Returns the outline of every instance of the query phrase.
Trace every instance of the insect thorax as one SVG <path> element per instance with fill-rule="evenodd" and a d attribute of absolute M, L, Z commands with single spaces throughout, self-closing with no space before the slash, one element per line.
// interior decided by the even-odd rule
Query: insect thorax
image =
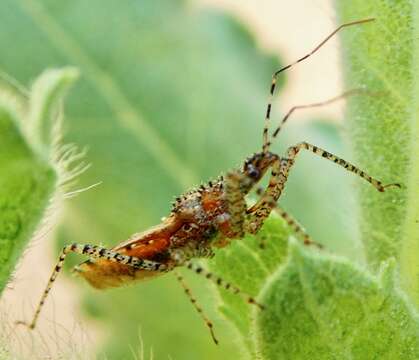
<path fill-rule="evenodd" d="M 224 179 L 221 177 L 215 181 L 211 181 L 204 185 L 192 190 L 177 198 L 172 209 L 172 216 L 181 217 L 184 221 L 183 225 L 171 238 L 171 245 L 176 248 L 179 247 L 192 250 L 195 256 L 208 256 L 211 254 L 206 249 L 216 246 L 220 238 L 224 238 L 228 229 L 229 216 L 224 191 Z"/>

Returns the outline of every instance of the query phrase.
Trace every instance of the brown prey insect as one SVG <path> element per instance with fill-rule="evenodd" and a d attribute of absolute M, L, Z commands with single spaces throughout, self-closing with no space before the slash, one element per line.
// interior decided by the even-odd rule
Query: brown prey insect
<path fill-rule="evenodd" d="M 132 236 L 129 240 L 109 249 L 94 245 L 73 243 L 64 247 L 35 312 L 33 319 L 30 323 L 18 322 L 26 325 L 31 329 L 35 328 L 39 314 L 55 279 L 62 268 L 66 256 L 70 253 L 85 254 L 90 258 L 75 268 L 76 272 L 83 277 L 95 288 L 102 289 L 119 286 L 164 274 L 177 268 L 183 266 L 205 276 L 226 289 L 246 297 L 249 302 L 263 308 L 253 297 L 244 293 L 237 287 L 224 281 L 191 262 L 195 258 L 208 258 L 213 256 L 213 248 L 225 247 L 234 239 L 242 239 L 246 233 L 256 234 L 272 211 L 276 211 L 303 240 L 306 245 L 314 243 L 293 218 L 278 206 L 277 202 L 283 191 L 290 170 L 294 164 L 300 150 L 307 150 L 332 162 L 361 177 L 382 193 L 389 186 L 401 186 L 397 184 L 385 185 L 350 163 L 314 145 L 304 142 L 289 147 L 284 158 L 270 151 L 271 141 L 276 138 L 285 122 L 295 110 L 322 106 L 338 100 L 357 92 L 353 90 L 323 102 L 293 107 L 285 115 L 279 125 L 269 139 L 270 116 L 274 92 L 279 74 L 311 56 L 339 31 L 345 27 L 370 22 L 373 18 L 342 24 L 309 53 L 292 63 L 273 73 L 263 132 L 263 150 L 254 154 L 245 160 L 242 167 L 228 172 L 217 179 L 190 191 L 177 198 L 169 216 L 158 225 L 144 232 Z M 270 173 L 269 183 L 257 202 L 248 209 L 245 198 L 256 186 L 269 169 Z M 212 329 L 213 325 L 205 316 L 180 275 L 175 273 L 191 301 L 206 323 L 215 342 L 217 342 Z"/>

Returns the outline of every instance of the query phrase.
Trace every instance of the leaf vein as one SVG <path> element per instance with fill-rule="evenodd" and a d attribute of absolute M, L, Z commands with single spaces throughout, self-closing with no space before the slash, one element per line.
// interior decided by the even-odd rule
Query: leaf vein
<path fill-rule="evenodd" d="M 51 16 L 42 5 L 31 0 L 22 0 L 19 2 L 22 9 L 41 31 L 43 31 L 51 43 L 66 56 L 87 69 L 86 76 L 107 102 L 115 114 L 115 118 L 121 126 L 130 130 L 135 137 L 151 154 L 161 165 L 166 171 L 170 177 L 184 189 L 188 187 L 192 184 L 198 182 L 198 178 L 191 168 L 187 167 L 178 157 L 166 142 L 149 124 L 144 117 L 134 105 L 132 105 L 123 92 L 108 73 L 103 70 Z"/>

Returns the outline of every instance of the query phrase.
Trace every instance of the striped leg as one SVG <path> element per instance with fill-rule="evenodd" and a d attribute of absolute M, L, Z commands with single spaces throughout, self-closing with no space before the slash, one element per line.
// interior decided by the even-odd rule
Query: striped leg
<path fill-rule="evenodd" d="M 266 206 L 267 202 L 275 203 L 281 194 L 285 182 L 288 175 L 283 173 L 287 167 L 282 164 L 280 159 L 272 165 L 272 173 L 270 182 L 268 187 L 266 190 L 264 195 L 257 204 L 248 210 L 248 213 L 255 213 L 257 218 L 250 222 L 248 230 L 252 233 L 256 233 L 262 225 L 265 218 L 270 214 L 272 207 Z M 340 95 L 322 102 L 296 106 L 293 107 L 287 112 L 278 126 L 272 134 L 272 139 L 276 138 L 283 126 L 291 115 L 297 110 L 324 106 L 350 96 L 362 93 L 366 93 L 370 95 L 374 95 L 361 89 L 355 89 L 343 93 Z M 286 158 L 282 163 L 287 162 Z"/>
<path fill-rule="evenodd" d="M 18 321 L 17 324 L 25 325 L 31 329 L 35 328 L 37 320 L 47 297 L 51 289 L 53 284 L 62 268 L 66 257 L 70 253 L 75 253 L 88 255 L 93 258 L 100 258 L 134 267 L 138 269 L 153 271 L 166 271 L 167 269 L 166 265 L 160 263 L 121 254 L 105 248 L 93 245 L 70 244 L 64 247 L 61 253 L 58 261 L 54 269 L 42 296 L 31 323 L 27 323 L 22 321 Z"/>
<path fill-rule="evenodd" d="M 202 274 L 204 276 L 208 279 L 212 281 L 217 285 L 227 290 L 232 292 L 233 294 L 237 294 L 243 297 L 248 303 L 257 305 L 262 311 L 264 308 L 264 306 L 256 301 L 253 297 L 239 289 L 238 287 L 231 284 L 225 281 L 221 278 L 205 270 L 205 269 L 198 265 L 193 264 L 192 262 L 188 262 L 186 266 L 188 269 L 193 271 L 198 274 Z"/>
<path fill-rule="evenodd" d="M 312 240 L 310 236 L 293 217 L 281 208 L 276 204 L 273 210 L 283 218 L 291 229 L 299 236 L 303 239 L 305 245 L 314 245 L 318 247 L 318 248 L 322 248 L 324 247 L 320 244 Z"/>
<path fill-rule="evenodd" d="M 306 245 L 315 245 L 320 248 L 322 248 L 322 245 L 314 241 L 310 236 L 302 227 L 296 219 L 295 219 L 278 205 L 277 203 L 272 203 L 271 206 L 275 212 L 285 220 L 288 225 L 297 235 L 301 237 Z M 263 188 L 259 188 L 255 191 L 257 195 L 262 195 L 264 191 Z M 266 243 L 262 240 L 260 244 L 260 248 L 264 248 Z"/>
<path fill-rule="evenodd" d="M 270 214 L 281 194 L 285 185 L 288 175 L 289 168 L 288 165 L 289 160 L 280 158 L 278 157 L 272 165 L 271 176 L 267 187 L 258 202 L 246 211 L 248 215 L 245 225 L 246 232 L 254 234 L 257 233 L 262 226 L 264 221 Z"/>
<path fill-rule="evenodd" d="M 238 171 L 230 171 L 225 177 L 225 191 L 226 201 L 228 205 L 229 209 L 229 213 L 231 217 L 230 222 L 230 226 L 231 230 L 238 239 L 244 236 L 244 225 L 246 210 L 246 202 L 245 197 L 248 184 L 252 180 L 242 173 Z"/>
<path fill-rule="evenodd" d="M 245 225 L 248 232 L 255 233 L 259 230 L 265 220 L 276 205 L 277 201 L 283 190 L 288 177 L 289 172 L 295 161 L 295 159 L 301 149 L 306 149 L 320 156 L 341 166 L 347 170 L 356 174 L 370 183 L 380 192 L 384 192 L 387 187 L 401 187 L 400 184 L 394 183 L 383 185 L 381 181 L 373 178 L 363 171 L 350 163 L 324 150 L 306 142 L 303 142 L 289 148 L 287 152 L 288 159 L 280 159 L 280 167 L 278 172 L 277 165 L 273 166 L 271 178 L 268 187 L 259 202 L 247 211 L 250 216 Z"/>
<path fill-rule="evenodd" d="M 307 59 L 316 52 L 325 44 L 336 34 L 341 30 L 346 27 L 366 23 L 375 20 L 371 18 L 370 19 L 366 19 L 345 23 L 341 25 L 332 32 L 311 51 L 302 57 L 275 72 L 272 77 L 272 81 L 270 89 L 270 94 L 266 111 L 265 122 L 263 133 L 263 152 L 267 153 L 270 145 L 269 140 L 269 134 L 268 134 L 270 123 L 270 117 L 272 105 L 273 97 L 275 91 L 278 75 L 283 72 L 289 69 L 295 65 Z"/>
<path fill-rule="evenodd" d="M 289 148 L 287 154 L 290 161 L 288 166 L 291 167 L 294 162 L 293 160 L 295 159 L 301 149 L 309 150 L 315 154 L 320 156 L 341 166 L 347 170 L 354 173 L 370 183 L 372 185 L 380 192 L 384 192 L 386 188 L 394 186 L 395 187 L 401 187 L 400 184 L 394 183 L 383 185 L 382 182 L 370 176 L 366 173 L 357 167 L 346 161 L 318 147 L 313 145 L 306 142 L 302 142 L 298 144 Z"/>
<path fill-rule="evenodd" d="M 218 341 L 215 336 L 212 323 L 206 316 L 203 312 L 202 308 L 198 305 L 196 300 L 193 296 L 190 289 L 187 285 L 182 276 L 177 272 L 175 272 L 176 279 L 177 279 L 183 288 L 185 292 L 185 293 L 196 310 L 204 321 L 207 326 L 209 329 L 212 338 L 216 345 L 217 343 L 218 345 Z"/>

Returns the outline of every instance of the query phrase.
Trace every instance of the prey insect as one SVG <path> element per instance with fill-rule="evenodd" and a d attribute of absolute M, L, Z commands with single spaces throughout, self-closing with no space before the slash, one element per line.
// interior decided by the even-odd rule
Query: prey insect
<path fill-rule="evenodd" d="M 360 90 L 349 91 L 327 101 L 294 107 L 287 112 L 270 136 L 269 132 L 272 101 L 279 75 L 314 54 L 330 39 L 343 28 L 370 22 L 373 18 L 342 24 L 310 52 L 296 61 L 273 73 L 263 132 L 263 142 L 262 149 L 245 160 L 242 167 L 228 172 L 224 175 L 184 194 L 176 199 L 169 215 L 158 225 L 146 231 L 132 236 L 129 240 L 109 249 L 100 246 L 76 243 L 65 246 L 62 251 L 31 322 L 23 323 L 31 329 L 35 328 L 39 315 L 53 284 L 62 268 L 67 255 L 73 253 L 87 255 L 89 259 L 75 268 L 76 272 L 95 288 L 102 289 L 121 286 L 139 280 L 150 278 L 170 272 L 179 267 L 185 267 L 215 282 L 215 284 L 246 298 L 248 302 L 263 308 L 252 296 L 243 292 L 239 288 L 208 272 L 203 268 L 194 264 L 192 260 L 198 258 L 211 258 L 214 254 L 213 249 L 225 247 L 234 239 L 241 239 L 246 234 L 256 234 L 272 211 L 277 212 L 307 245 L 315 243 L 296 221 L 277 204 L 283 191 L 290 172 L 300 152 L 306 150 L 338 165 L 364 179 L 381 193 L 391 186 L 400 186 L 396 184 L 385 185 L 354 165 L 325 150 L 306 142 L 302 142 L 288 148 L 285 156 L 280 156 L 270 151 L 271 143 L 278 135 L 291 114 L 298 109 L 320 107 L 356 93 Z M 207 325 L 215 342 L 217 342 L 211 321 L 205 316 L 180 274 L 175 271 L 177 279 L 181 284 L 189 298 Z M 247 207 L 246 198 L 250 192 L 256 189 L 258 182 L 270 171 L 269 184 L 261 192 L 259 200 L 251 207 Z"/>

